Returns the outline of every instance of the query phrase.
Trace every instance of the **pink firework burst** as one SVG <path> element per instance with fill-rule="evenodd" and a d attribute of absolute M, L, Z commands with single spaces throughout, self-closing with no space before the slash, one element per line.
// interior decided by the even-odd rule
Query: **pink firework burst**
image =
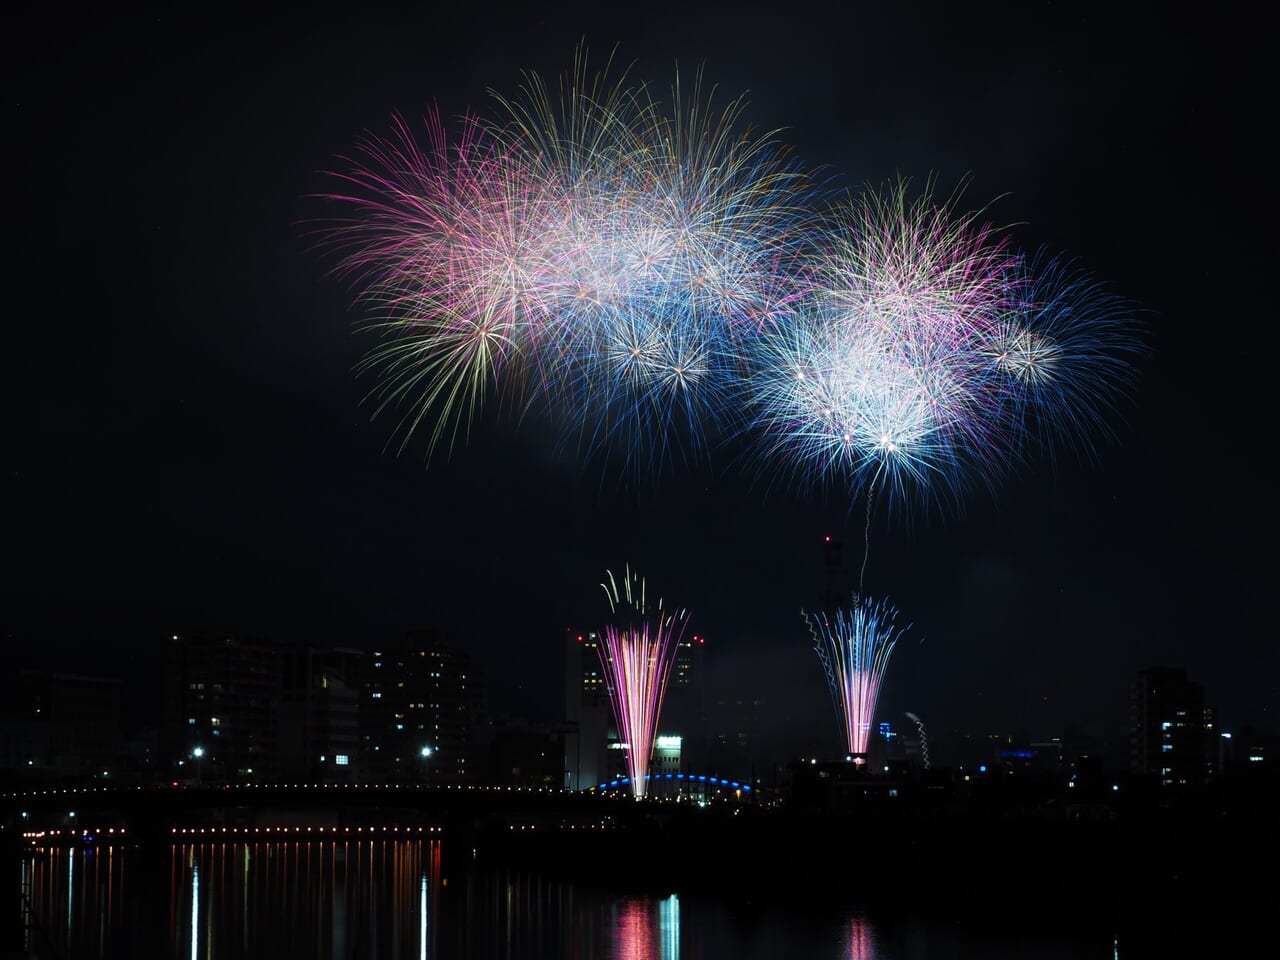
<path fill-rule="evenodd" d="M 620 585 L 611 571 L 602 585 L 615 621 L 602 630 L 603 641 L 598 650 L 611 701 L 620 744 L 625 747 L 632 794 L 638 799 L 644 795 L 662 707 L 671 672 L 688 620 L 687 612 L 667 610 L 660 598 L 654 605 L 647 599 L 645 581 L 634 575 L 628 567 Z"/>

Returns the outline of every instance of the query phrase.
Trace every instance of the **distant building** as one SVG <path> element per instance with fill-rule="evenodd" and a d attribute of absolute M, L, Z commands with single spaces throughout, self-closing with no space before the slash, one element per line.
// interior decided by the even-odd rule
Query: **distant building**
<path fill-rule="evenodd" d="M 1188 680 L 1184 669 L 1155 666 L 1139 671 L 1131 685 L 1130 698 L 1130 767 L 1133 774 L 1157 781 L 1162 788 L 1178 788 L 1202 785 L 1214 775 L 1218 767 L 1219 746 L 1214 709 L 1205 705 L 1202 685 Z"/>
<path fill-rule="evenodd" d="M 711 710 L 711 734 L 707 766 L 709 772 L 745 779 L 752 783 L 761 762 L 758 752 L 762 733 L 764 701 L 758 698 L 718 699 Z"/>
<path fill-rule="evenodd" d="M 600 657 L 601 638 L 595 631 L 577 631 L 570 629 L 565 634 L 565 686 L 564 787 L 571 790 L 586 789 L 601 782 L 607 775 L 606 747 L 613 722 L 610 698 Z"/>
<path fill-rule="evenodd" d="M 121 683 L 119 679 L 23 669 L 7 675 L 0 714 L 0 770 L 19 780 L 48 779 L 80 783 L 90 780 L 102 780 L 117 775 L 122 746 Z"/>
<path fill-rule="evenodd" d="M 680 765 L 684 772 L 703 772 L 709 760 L 709 717 L 703 698 L 703 686 L 705 678 L 705 662 L 706 637 L 700 634 L 693 634 L 682 639 L 677 649 L 659 721 L 659 734 L 680 739 Z"/>
<path fill-rule="evenodd" d="M 360 736 L 361 780 L 376 782 L 428 782 L 459 785 L 478 782 L 471 754 L 483 700 L 483 681 L 466 653 L 453 647 L 442 632 L 422 629 L 406 635 L 398 649 L 384 649 L 366 653 L 361 671 Z"/>
<path fill-rule="evenodd" d="M 251 637 L 220 635 L 174 636 L 166 648 L 162 687 L 162 718 L 159 735 L 160 756 L 174 778 L 221 782 L 276 781 L 280 776 L 279 725 L 284 688 L 283 671 L 286 651 L 273 641 Z"/>
<path fill-rule="evenodd" d="M 563 787 L 564 773 L 562 763 L 565 753 L 563 730 L 531 725 L 522 721 L 482 724 L 475 739 L 478 782 L 488 785 L 559 789 Z"/>
<path fill-rule="evenodd" d="M 347 648 L 321 649 L 299 646 L 283 655 L 283 693 L 280 711 L 280 774 L 285 781 L 346 783 L 358 781 L 360 741 L 359 720 L 361 667 L 367 651 Z"/>

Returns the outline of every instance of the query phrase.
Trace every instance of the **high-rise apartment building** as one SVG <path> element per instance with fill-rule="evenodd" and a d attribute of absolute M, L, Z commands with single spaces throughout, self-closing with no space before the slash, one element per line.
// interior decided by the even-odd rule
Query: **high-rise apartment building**
<path fill-rule="evenodd" d="M 283 693 L 279 719 L 280 773 L 285 781 L 345 783 L 358 781 L 360 743 L 359 720 L 361 666 L 367 653 L 363 650 L 344 648 L 321 649 L 304 646 L 283 653 Z"/>
<path fill-rule="evenodd" d="M 464 784 L 476 781 L 470 756 L 483 700 L 483 681 L 467 654 L 453 647 L 440 631 L 420 630 L 406 635 L 399 646 L 366 653 L 361 678 L 360 727 L 361 778 L 367 781 Z"/>
<path fill-rule="evenodd" d="M 108 779 L 118 774 L 117 764 L 121 754 L 121 682 L 117 679 L 58 672 L 22 669 L 8 675 L 0 689 L 0 771 L 11 771 L 23 777 L 79 782 Z"/>
<path fill-rule="evenodd" d="M 1155 778 L 1162 787 L 1175 788 L 1202 785 L 1216 773 L 1217 735 L 1214 708 L 1205 705 L 1202 685 L 1189 680 L 1182 668 L 1152 667 L 1139 671 L 1131 685 L 1130 698 L 1130 767 L 1135 774 Z"/>
<path fill-rule="evenodd" d="M 586 789 L 603 781 L 608 771 L 606 750 L 610 731 L 613 727 L 611 702 L 603 666 L 600 658 L 601 638 L 595 631 L 575 631 L 571 629 L 566 632 L 565 657 L 565 788 L 572 790 Z"/>
<path fill-rule="evenodd" d="M 283 649 L 272 641 L 249 637 L 220 635 L 174 636 L 166 649 L 162 688 L 161 755 L 173 776 L 193 780 L 226 782 L 275 781 L 280 777 L 280 757 L 278 739 L 279 712 L 283 691 L 282 673 Z"/>

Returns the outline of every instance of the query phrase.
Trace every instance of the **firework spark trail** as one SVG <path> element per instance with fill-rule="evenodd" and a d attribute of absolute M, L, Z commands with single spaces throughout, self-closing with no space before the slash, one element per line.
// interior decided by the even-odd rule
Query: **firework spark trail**
<path fill-rule="evenodd" d="M 504 116 L 493 121 L 464 117 L 460 138 L 450 143 L 437 112 L 429 113 L 422 143 L 398 117 L 391 137 L 366 136 L 337 190 L 325 196 L 352 208 L 349 216 L 331 222 L 324 244 L 345 254 L 339 271 L 361 286 L 378 319 L 369 325 L 385 338 L 362 363 L 361 372 L 377 372 L 375 417 L 390 408 L 401 410 L 401 449 L 417 431 L 426 431 L 428 455 L 447 438 L 450 450 L 496 389 L 520 415 L 536 405 L 560 421 L 586 457 L 620 447 L 639 470 L 656 470 L 680 452 L 690 459 L 705 456 L 722 418 L 740 409 L 741 362 L 733 341 L 777 320 L 791 296 L 786 254 L 804 233 L 797 228 L 806 178 L 771 134 L 739 133 L 744 105 L 738 100 L 716 113 L 698 78 L 689 99 L 676 82 L 671 105 L 663 105 L 641 84 L 588 71 L 582 54 L 556 94 L 536 76 L 528 76 L 520 98 L 493 97 Z"/>
<path fill-rule="evenodd" d="M 792 294 L 785 262 L 797 238 L 806 178 L 770 134 L 738 133 L 744 104 L 735 100 L 717 115 L 698 78 L 688 99 L 677 81 L 668 107 L 653 98 L 647 87 L 590 76 L 581 57 L 556 98 L 538 77 L 528 77 L 521 100 L 499 99 L 510 116 L 511 149 L 546 182 L 559 184 L 572 201 L 571 228 L 559 244 L 558 275 L 563 286 L 560 329 L 567 334 L 559 352 L 558 402 L 579 453 L 585 457 L 617 449 L 640 472 L 655 472 L 672 459 L 703 459 L 714 437 L 728 432 L 720 422 L 741 409 L 742 362 L 736 341 L 778 318 Z"/>
<path fill-rule="evenodd" d="M 359 371 L 376 373 L 375 416 L 393 408 L 400 411 L 401 449 L 421 427 L 428 431 L 428 454 L 447 437 L 450 447 L 476 416 L 490 387 L 507 388 L 517 409 L 524 405 L 524 383 L 538 338 L 546 263 L 542 226 L 554 199 L 472 116 L 463 118 L 461 135 L 451 143 L 437 111 L 430 111 L 425 118 L 425 143 L 398 117 L 391 138 L 365 137 L 349 172 L 333 174 L 344 190 L 326 195 L 354 209 L 352 217 L 332 223 L 322 232 L 323 244 L 344 254 L 338 271 L 360 286 L 374 318 L 367 326 L 379 335 L 379 344 L 363 359 Z"/>
<path fill-rule="evenodd" d="M 1011 456 L 1000 404 L 991 402 L 992 363 L 981 348 L 989 344 L 1010 298 L 1011 268 L 1018 262 L 1001 238 L 975 214 L 959 214 L 933 198 L 929 186 L 919 200 L 908 202 L 906 181 L 879 194 L 873 192 L 834 209 L 806 273 L 806 290 L 798 318 L 787 328 L 775 328 L 756 343 L 753 368 L 756 436 L 763 464 L 783 471 L 802 488 L 842 482 L 854 491 L 879 487 L 894 510 L 920 500 L 954 501 L 976 476 L 987 478 L 1007 466 Z"/>
<path fill-rule="evenodd" d="M 626 745 L 628 770 L 633 796 L 641 799 L 645 794 L 649 765 L 657 735 L 658 723 L 670 675 L 688 620 L 686 611 L 668 611 L 661 600 L 652 608 L 647 604 L 644 580 L 633 575 L 628 565 L 620 588 L 612 572 L 607 570 L 607 581 L 601 585 L 609 602 L 610 614 L 620 620 L 604 628 L 598 652 L 612 705 L 620 743 Z"/>
<path fill-rule="evenodd" d="M 1033 454 L 1043 452 L 1053 459 L 1060 444 L 1087 459 L 1094 454 L 1096 440 L 1114 437 L 1113 419 L 1119 402 L 1134 387 L 1136 360 L 1146 352 L 1133 304 L 1101 287 L 1077 262 L 1049 255 L 1043 248 L 1017 264 L 1018 275 L 1012 286 L 1017 295 L 1010 311 L 991 332 L 983 351 L 1006 379 L 1002 385 L 1016 429 L 1013 434 L 1026 438 Z"/>
<path fill-rule="evenodd" d="M 897 612 L 887 601 L 869 601 L 856 599 L 851 608 L 836 610 L 832 616 L 822 612 L 811 617 L 804 609 L 801 614 L 808 627 L 817 653 L 822 664 L 833 700 L 843 726 L 848 754 L 865 756 L 885 670 L 896 642 L 910 627 L 899 628 L 895 623 Z"/>
<path fill-rule="evenodd" d="M 928 770 L 930 766 L 930 760 L 928 750 L 928 740 L 927 735 L 923 721 L 914 712 L 908 712 L 904 715 L 916 724 L 918 736 L 920 741 L 920 749 L 923 768 Z"/>
<path fill-rule="evenodd" d="M 497 117 L 464 116 L 451 140 L 437 111 L 429 111 L 422 140 L 398 117 L 389 137 L 367 135 L 328 199 L 347 206 L 347 216 L 329 221 L 321 246 L 342 254 L 338 272 L 362 289 L 379 341 L 357 368 L 378 378 L 369 395 L 376 416 L 395 410 L 401 453 L 414 435 L 425 434 L 428 453 L 463 442 L 492 395 L 518 419 L 536 408 L 560 428 L 560 447 L 584 461 L 619 454 L 628 472 L 653 476 L 675 461 L 708 461 L 717 442 L 744 443 L 752 473 L 802 488 L 844 486 L 855 504 L 863 491 L 896 516 L 921 505 L 947 510 L 974 484 L 988 484 L 1032 454 L 1065 446 L 1088 454 L 1132 380 L 1139 347 L 1131 312 L 1066 261 L 1016 254 L 1004 233 L 957 204 L 959 193 L 936 198 L 932 179 L 912 201 L 908 181 L 844 197 L 819 213 L 809 209 L 819 190 L 772 132 L 757 133 L 745 125 L 742 99 L 717 107 L 699 72 L 688 91 L 677 78 L 667 103 L 624 72 L 592 72 L 582 51 L 557 89 L 530 74 L 514 99 L 493 93 Z"/>
<path fill-rule="evenodd" d="M 931 487 L 939 482 L 954 483 L 955 452 L 946 433 L 951 408 L 933 401 L 920 373 L 892 349 L 875 328 L 844 324 L 801 322 L 771 334 L 756 350 L 757 356 L 770 358 L 759 363 L 754 377 L 757 439 L 766 445 L 759 457 L 765 470 L 771 466 L 793 476 L 802 488 L 844 482 L 853 490 L 879 481 L 902 498 L 914 493 L 914 487 Z"/>

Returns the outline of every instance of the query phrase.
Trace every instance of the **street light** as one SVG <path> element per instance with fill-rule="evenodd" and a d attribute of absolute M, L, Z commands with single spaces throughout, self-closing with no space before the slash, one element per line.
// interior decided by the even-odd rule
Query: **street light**
<path fill-rule="evenodd" d="M 202 785 L 202 758 L 205 752 L 203 748 L 197 745 L 192 752 L 193 757 L 197 760 L 197 781 L 198 785 Z"/>

